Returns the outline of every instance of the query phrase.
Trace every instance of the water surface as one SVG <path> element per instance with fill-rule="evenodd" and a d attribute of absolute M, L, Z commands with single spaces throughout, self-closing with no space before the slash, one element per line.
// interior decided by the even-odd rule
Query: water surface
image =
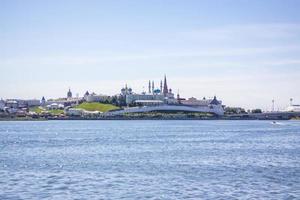
<path fill-rule="evenodd" d="M 300 121 L 284 121 L 274 125 L 269 121 L 36 121 L 34 122 L 0 122 L 0 199 L 175 199 L 300 199 Z"/>

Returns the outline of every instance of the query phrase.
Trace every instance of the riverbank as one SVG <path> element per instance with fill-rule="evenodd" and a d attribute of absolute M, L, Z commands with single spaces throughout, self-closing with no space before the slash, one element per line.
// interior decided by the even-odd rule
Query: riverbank
<path fill-rule="evenodd" d="M 277 117 L 263 116 L 265 117 L 252 115 L 250 116 L 236 116 L 226 115 L 222 116 L 212 115 L 120 115 L 118 116 L 104 116 L 92 117 L 70 116 L 53 116 L 33 117 L 25 116 L 27 117 L 12 116 L 2 117 L 1 116 L 0 121 L 37 121 L 58 120 L 300 120 L 300 118 L 298 117 Z"/>

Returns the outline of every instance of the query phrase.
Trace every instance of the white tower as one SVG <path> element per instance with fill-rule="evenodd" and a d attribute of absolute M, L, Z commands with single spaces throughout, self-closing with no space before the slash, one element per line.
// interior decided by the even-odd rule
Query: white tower
<path fill-rule="evenodd" d="M 77 92 L 76 97 L 76 105 L 79 105 L 79 94 Z"/>

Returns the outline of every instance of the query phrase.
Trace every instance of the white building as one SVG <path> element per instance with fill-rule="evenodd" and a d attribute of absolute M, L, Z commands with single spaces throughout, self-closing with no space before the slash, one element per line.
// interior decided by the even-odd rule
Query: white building
<path fill-rule="evenodd" d="M 109 96 L 105 95 L 98 95 L 94 93 L 90 94 L 86 94 L 84 97 L 84 99 L 88 102 L 103 102 L 109 98 Z"/>
<path fill-rule="evenodd" d="M 160 94 L 129 94 L 127 95 L 126 96 L 126 104 L 138 103 L 142 103 L 148 101 L 159 101 L 164 102 L 165 98 L 164 95 Z"/>
<path fill-rule="evenodd" d="M 172 93 L 172 89 L 168 89 L 166 75 L 164 78 L 164 85 L 163 85 L 161 80 L 160 87 L 161 88 L 155 88 L 154 81 L 152 81 L 152 85 L 151 86 L 151 81 L 149 81 L 148 89 L 148 93 L 144 92 L 140 94 L 133 93 L 132 89 L 127 87 L 127 84 L 124 89 L 123 87 L 121 90 L 121 96 L 125 96 L 126 104 L 128 105 L 136 103 L 144 105 L 148 105 L 155 104 L 155 105 L 163 103 L 168 104 L 178 104 L 178 99 L 174 98 L 174 94 Z"/>
<path fill-rule="evenodd" d="M 0 110 L 4 110 L 5 105 L 5 101 L 1 99 L 0 102 Z"/>
<path fill-rule="evenodd" d="M 149 81 L 148 92 L 144 92 L 140 94 L 134 93 L 131 88 L 128 88 L 127 85 L 121 89 L 121 97 L 124 97 L 127 105 L 134 105 L 138 107 L 131 107 L 123 110 L 110 112 L 113 114 L 119 114 L 139 112 L 164 111 L 177 111 L 198 112 L 202 112 L 213 113 L 217 115 L 224 115 L 224 109 L 221 101 L 220 101 L 215 97 L 212 99 L 205 99 L 199 100 L 193 97 L 186 100 L 182 98 L 181 99 L 178 93 L 176 99 L 174 93 L 172 93 L 172 89 L 168 88 L 166 76 L 164 78 L 164 84 L 161 80 L 159 89 L 155 89 L 154 81 Z"/>
<path fill-rule="evenodd" d="M 34 99 L 29 99 L 31 100 L 26 100 L 26 102 L 28 106 L 29 107 L 38 106 L 42 105 L 41 104 L 40 100 Z"/>
<path fill-rule="evenodd" d="M 70 108 L 66 110 L 65 109 L 65 114 L 69 116 L 81 116 L 83 114 L 84 110 L 79 108 Z"/>
<path fill-rule="evenodd" d="M 300 112 L 300 105 L 291 105 L 287 107 L 286 110 L 288 112 Z"/>
<path fill-rule="evenodd" d="M 213 113 L 217 115 L 224 115 L 224 110 L 222 106 L 223 105 L 217 104 L 219 105 L 211 104 L 208 106 L 196 106 L 176 105 L 170 105 L 164 104 L 162 105 L 154 106 L 134 107 L 127 108 L 123 110 L 116 111 L 112 111 L 108 113 L 105 114 L 110 115 L 121 115 L 127 113 L 145 113 L 155 111 L 177 111 L 194 112 Z"/>
<path fill-rule="evenodd" d="M 192 97 L 186 100 L 181 100 L 181 102 L 180 100 L 181 104 L 191 106 L 207 106 L 215 99 L 217 98 L 215 96 L 214 99 L 207 99 L 203 98 L 202 100 L 199 100 L 193 97 Z M 219 104 L 222 104 L 222 101 L 216 100 Z"/>
<path fill-rule="evenodd" d="M 53 103 L 51 104 L 46 106 L 47 109 L 52 110 L 60 109 L 64 109 L 64 105 L 63 104 Z"/>
<path fill-rule="evenodd" d="M 160 100 L 136 100 L 135 103 L 139 104 L 137 105 L 151 106 L 155 106 L 164 104 L 164 101 Z"/>
<path fill-rule="evenodd" d="M 15 100 L 7 100 L 5 104 L 6 107 L 11 108 L 17 109 L 19 106 L 18 102 Z"/>

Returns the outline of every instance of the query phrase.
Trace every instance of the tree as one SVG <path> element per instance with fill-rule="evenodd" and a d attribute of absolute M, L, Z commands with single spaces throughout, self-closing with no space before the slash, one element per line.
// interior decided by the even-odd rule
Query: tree
<path fill-rule="evenodd" d="M 255 113 L 262 113 L 262 110 L 257 108 L 258 109 L 254 109 L 250 112 Z"/>

